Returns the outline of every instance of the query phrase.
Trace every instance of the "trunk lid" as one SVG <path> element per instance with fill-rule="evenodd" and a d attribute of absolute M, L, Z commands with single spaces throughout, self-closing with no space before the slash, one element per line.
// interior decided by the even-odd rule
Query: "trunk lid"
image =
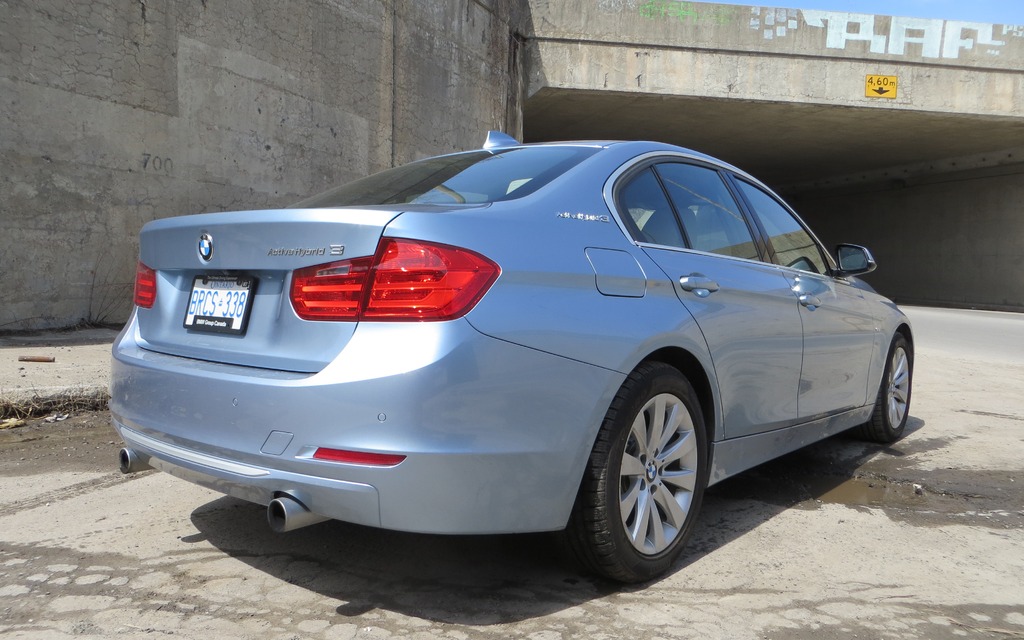
<path fill-rule="evenodd" d="M 154 307 L 137 309 L 139 343 L 144 348 L 163 353 L 214 362 L 300 372 L 318 372 L 346 346 L 357 323 L 304 321 L 294 313 L 289 296 L 290 276 L 298 268 L 373 255 L 385 227 L 402 211 L 378 207 L 363 209 L 300 209 L 232 212 L 170 218 L 147 223 L 140 235 L 140 261 L 156 271 L 157 293 Z M 221 287 L 234 298 L 235 324 L 245 317 L 244 330 L 213 326 L 200 326 L 193 317 L 186 328 L 186 314 L 194 301 L 193 288 L 198 281 L 200 288 Z"/>

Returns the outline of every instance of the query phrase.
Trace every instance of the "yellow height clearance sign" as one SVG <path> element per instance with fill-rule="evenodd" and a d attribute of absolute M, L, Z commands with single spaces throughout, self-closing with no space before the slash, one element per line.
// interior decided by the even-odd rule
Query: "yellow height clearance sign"
<path fill-rule="evenodd" d="M 876 75 L 867 75 L 865 82 L 865 97 L 875 98 L 896 99 L 898 94 L 898 76 Z"/>

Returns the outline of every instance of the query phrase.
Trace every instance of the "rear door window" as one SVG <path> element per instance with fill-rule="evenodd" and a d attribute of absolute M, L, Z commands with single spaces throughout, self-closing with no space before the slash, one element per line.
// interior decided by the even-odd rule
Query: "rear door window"
<path fill-rule="evenodd" d="M 750 229 L 734 198 L 720 175 L 716 170 L 696 165 L 674 162 L 658 164 L 656 169 L 671 199 L 692 249 L 734 257 L 756 260 L 760 258 Z"/>
<path fill-rule="evenodd" d="M 635 176 L 620 190 L 618 198 L 623 217 L 633 236 L 638 241 L 657 245 L 684 248 L 686 244 L 674 212 L 658 179 L 651 168 L 647 168 Z"/>

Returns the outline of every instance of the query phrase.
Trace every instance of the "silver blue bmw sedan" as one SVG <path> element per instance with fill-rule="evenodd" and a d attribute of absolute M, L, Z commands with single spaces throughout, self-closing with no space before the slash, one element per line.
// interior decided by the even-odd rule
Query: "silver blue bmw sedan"
<path fill-rule="evenodd" d="M 115 427 L 126 444 L 119 461 L 124 472 L 153 468 L 266 507 L 270 526 L 281 532 L 331 519 L 403 531 L 456 534 L 558 531 L 583 567 L 615 581 L 645 581 L 672 568 L 693 528 L 706 486 L 844 429 L 881 443 L 899 439 L 905 428 L 911 396 L 913 338 L 907 317 L 856 277 L 876 267 L 869 251 L 853 244 L 826 250 L 796 214 L 765 185 L 737 168 L 691 150 L 652 142 L 581 142 L 525 145 L 493 131 L 482 149 L 423 160 L 375 174 L 281 209 L 184 216 L 151 222 L 142 229 L 133 315 L 114 345 L 110 404 Z"/>

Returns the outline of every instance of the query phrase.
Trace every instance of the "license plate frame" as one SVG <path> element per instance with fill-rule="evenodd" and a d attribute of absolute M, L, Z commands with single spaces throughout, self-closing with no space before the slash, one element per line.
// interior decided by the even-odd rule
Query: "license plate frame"
<path fill-rule="evenodd" d="M 201 274 L 194 276 L 186 305 L 183 327 L 189 331 L 242 335 L 246 332 L 254 298 L 257 282 L 255 277 L 240 275 L 219 275 Z"/>

